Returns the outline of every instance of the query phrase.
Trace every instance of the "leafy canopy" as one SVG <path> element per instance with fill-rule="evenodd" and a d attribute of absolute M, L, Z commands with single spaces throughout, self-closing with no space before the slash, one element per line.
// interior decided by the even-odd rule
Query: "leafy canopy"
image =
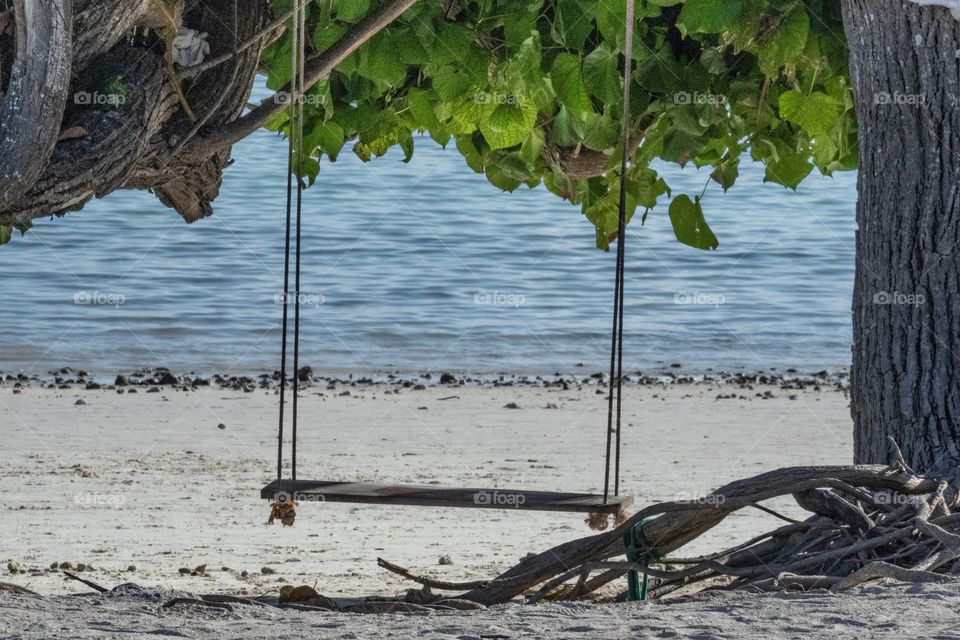
<path fill-rule="evenodd" d="M 441 145 L 454 145 L 469 166 L 503 191 L 541 185 L 578 206 L 595 226 L 598 246 L 606 249 L 617 227 L 625 0 L 444 0 L 418 3 L 342 63 L 306 96 L 303 173 L 312 184 L 324 155 L 334 162 L 349 140 L 354 154 L 367 161 L 399 145 L 408 161 L 414 150 L 414 132 L 425 132 Z M 628 214 L 665 202 L 678 240 L 700 249 L 716 248 L 717 242 L 704 214 L 710 197 L 675 193 L 650 165 L 654 159 L 711 168 L 710 178 L 725 191 L 735 183 L 742 156 L 765 164 L 765 179 L 793 189 L 816 168 L 823 173 L 854 168 L 857 158 L 855 117 L 838 3 L 827 0 L 637 0 L 629 128 L 633 163 L 628 170 Z M 308 56 L 324 52 L 382 0 L 316 0 L 308 6 Z M 277 91 L 291 78 L 289 33 L 262 52 L 268 87 Z M 267 127 L 287 134 L 288 116 L 284 112 Z M 277 14 L 292 10 L 292 0 L 273 0 Z"/>

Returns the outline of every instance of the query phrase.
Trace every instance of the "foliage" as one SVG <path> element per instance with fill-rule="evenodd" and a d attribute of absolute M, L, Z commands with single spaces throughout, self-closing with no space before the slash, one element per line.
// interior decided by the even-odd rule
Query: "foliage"
<path fill-rule="evenodd" d="M 354 153 L 366 162 L 399 145 L 408 161 L 414 149 L 414 132 L 425 132 L 442 145 L 454 145 L 471 168 L 505 191 L 542 184 L 554 193 L 578 205 L 596 227 L 598 247 L 606 248 L 617 224 L 625 0 L 448 0 L 419 3 L 336 68 L 328 80 L 310 90 L 305 102 L 305 172 L 312 183 L 324 154 L 333 162 L 349 140 Z M 817 0 L 637 0 L 630 112 L 633 163 L 628 170 L 628 213 L 672 199 L 669 210 L 678 240 L 701 249 L 716 248 L 717 241 L 703 216 L 702 199 L 674 193 L 650 165 L 656 160 L 713 168 L 710 177 L 726 192 L 738 178 L 738 164 L 745 155 L 766 165 L 765 179 L 793 189 L 816 168 L 824 174 L 856 167 L 856 125 L 847 67 L 847 52 L 837 3 Z M 376 6 L 376 0 L 317 0 L 308 7 L 309 55 L 322 53 Z M 287 35 L 265 50 L 262 59 L 271 89 L 280 89 L 290 78 L 290 39 Z M 603 175 L 579 179 L 568 169 L 572 157 L 602 154 Z M 269 128 L 285 131 L 288 117 L 284 113 Z M 278 13 L 291 9 L 291 0 L 274 0 Z"/>

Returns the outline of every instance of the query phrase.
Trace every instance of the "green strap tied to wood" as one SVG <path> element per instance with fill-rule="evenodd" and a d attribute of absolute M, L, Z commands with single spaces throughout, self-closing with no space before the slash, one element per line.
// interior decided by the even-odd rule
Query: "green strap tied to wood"
<path fill-rule="evenodd" d="M 624 544 L 626 548 L 626 556 L 628 561 L 635 566 L 640 566 L 643 574 L 642 583 L 636 569 L 630 569 L 627 574 L 628 584 L 628 601 L 642 601 L 646 599 L 648 587 L 648 575 L 646 570 L 651 562 L 662 562 L 667 558 L 650 545 L 643 533 L 643 528 L 652 518 L 645 518 L 627 529 L 624 535 Z"/>

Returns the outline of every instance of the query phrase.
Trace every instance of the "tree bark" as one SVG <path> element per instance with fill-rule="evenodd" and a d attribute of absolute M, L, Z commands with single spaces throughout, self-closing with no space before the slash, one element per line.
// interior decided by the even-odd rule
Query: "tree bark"
<path fill-rule="evenodd" d="M 960 466 L 960 265 L 956 248 L 960 234 L 960 83 L 960 26 L 943 7 L 921 7 L 901 0 L 879 3 L 874 0 L 844 0 L 842 5 L 859 126 L 860 162 L 858 188 L 855 284 L 853 302 L 852 416 L 854 423 L 854 459 L 859 464 L 890 462 L 892 456 L 888 436 L 899 444 L 907 462 L 918 471 L 944 472 Z"/>
<path fill-rule="evenodd" d="M 14 61 L 7 90 L 0 104 L 0 202 L 14 201 L 23 195 L 44 170 L 57 142 L 71 79 L 71 32 L 72 16 L 70 0 L 17 0 L 14 6 L 16 47 Z"/>

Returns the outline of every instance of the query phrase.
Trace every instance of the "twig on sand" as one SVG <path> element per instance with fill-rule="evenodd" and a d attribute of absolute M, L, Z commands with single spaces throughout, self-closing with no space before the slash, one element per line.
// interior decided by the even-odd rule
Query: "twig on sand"
<path fill-rule="evenodd" d="M 76 575 L 64 570 L 60 570 L 64 575 L 73 580 L 78 581 L 95 590 L 102 594 L 110 590 L 94 582 L 80 577 Z"/>
<path fill-rule="evenodd" d="M 223 602 L 217 602 L 194 598 L 178 597 L 167 601 L 161 605 L 161 609 L 170 608 L 179 605 L 188 605 L 211 608 L 232 612 L 234 609 L 230 604 Z"/>
<path fill-rule="evenodd" d="M 0 592 L 4 591 L 8 591 L 14 593 L 24 595 L 32 595 L 37 596 L 39 594 L 25 587 L 11 583 L 4 582 L 0 582 Z"/>

